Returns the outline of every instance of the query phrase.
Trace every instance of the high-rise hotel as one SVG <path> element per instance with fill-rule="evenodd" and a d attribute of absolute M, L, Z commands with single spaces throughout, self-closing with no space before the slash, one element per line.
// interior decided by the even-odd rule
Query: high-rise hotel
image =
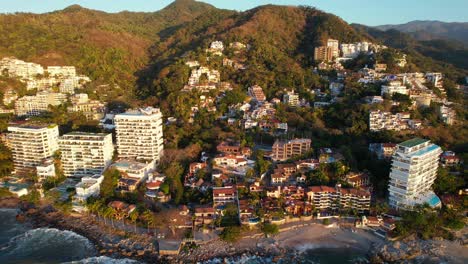
<path fill-rule="evenodd" d="M 131 110 L 124 113 L 115 115 L 114 121 L 116 128 L 117 146 L 119 158 L 146 161 L 154 161 L 158 164 L 163 151 L 163 139 L 162 114 L 159 108 L 147 107 L 148 108 Z"/>
<path fill-rule="evenodd" d="M 438 207 L 441 203 L 440 199 L 436 196 L 431 187 L 436 178 L 439 158 L 442 151 L 440 147 L 432 143 L 428 140 L 419 138 L 415 138 L 398 144 L 396 152 L 393 156 L 392 161 L 392 166 L 390 174 L 389 191 L 389 203 L 391 207 L 399 209 L 410 209 L 416 205 L 426 203 L 433 207 Z"/>
<path fill-rule="evenodd" d="M 112 134 L 76 132 L 72 132 L 64 135 L 59 138 L 59 144 L 61 152 L 61 156 L 62 166 L 65 176 L 70 177 L 78 177 L 91 176 L 102 173 L 112 162 L 112 160 L 114 149 L 112 141 Z"/>
<path fill-rule="evenodd" d="M 33 171 L 45 158 L 51 157 L 58 148 L 58 143 L 59 131 L 57 125 L 50 125 L 26 123 L 13 124 L 13 123 L 8 126 L 8 131 L 10 132 L 7 137 L 11 145 L 13 160 L 16 174 L 23 174 L 29 171 Z"/>

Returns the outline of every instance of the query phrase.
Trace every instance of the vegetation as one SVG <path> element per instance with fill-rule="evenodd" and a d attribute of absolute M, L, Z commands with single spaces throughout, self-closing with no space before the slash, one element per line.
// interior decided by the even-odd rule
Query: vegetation
<path fill-rule="evenodd" d="M 220 235 L 220 238 L 225 241 L 230 242 L 235 242 L 241 238 L 241 228 L 238 226 L 231 226 L 224 228 Z"/>

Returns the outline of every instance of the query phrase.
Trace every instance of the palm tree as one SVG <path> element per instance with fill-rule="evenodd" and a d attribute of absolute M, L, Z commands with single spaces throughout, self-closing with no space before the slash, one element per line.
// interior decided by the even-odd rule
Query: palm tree
<path fill-rule="evenodd" d="M 147 223 L 147 231 L 149 234 L 149 226 L 153 224 L 154 222 L 154 217 L 153 213 L 149 210 L 145 210 L 144 214 L 143 212 L 143 217 L 144 219 Z"/>
<path fill-rule="evenodd" d="M 116 212 L 114 208 L 110 207 L 107 207 L 105 210 L 105 215 L 110 218 L 111 222 L 112 228 L 114 228 L 113 219 L 113 217 L 115 213 Z"/>
<path fill-rule="evenodd" d="M 131 222 L 134 223 L 135 233 L 137 232 L 137 221 L 139 217 L 139 214 L 137 210 L 135 210 L 131 212 L 129 216 Z"/>

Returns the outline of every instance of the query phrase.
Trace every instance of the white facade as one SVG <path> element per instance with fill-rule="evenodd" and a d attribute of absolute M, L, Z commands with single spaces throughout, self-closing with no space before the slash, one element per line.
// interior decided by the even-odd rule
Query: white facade
<path fill-rule="evenodd" d="M 149 174 L 154 171 L 155 165 L 154 161 L 149 162 L 147 163 L 139 162 L 131 160 L 127 160 L 123 159 L 125 160 L 120 160 L 111 165 L 113 166 L 112 167 L 120 171 L 121 172 L 125 173 L 125 177 L 128 177 L 141 180 L 145 180 L 147 179 Z"/>
<path fill-rule="evenodd" d="M 9 133 L 7 137 L 11 145 L 13 160 L 16 173 L 21 173 L 31 169 L 35 169 L 44 159 L 52 156 L 55 151 L 58 150 L 58 143 L 59 131 L 57 125 L 51 125 L 47 126 L 43 125 L 33 125 L 10 125 L 8 128 Z"/>
<path fill-rule="evenodd" d="M 102 182 L 104 178 L 104 176 L 100 174 L 96 174 L 98 175 L 88 176 L 81 178 L 81 182 L 79 183 L 75 186 L 76 192 L 74 199 L 79 202 L 86 202 L 86 200 L 90 197 L 96 197 L 99 195 L 100 191 L 100 185 Z"/>
<path fill-rule="evenodd" d="M 291 92 L 287 92 L 283 97 L 283 103 L 287 104 L 291 106 L 298 106 L 300 102 L 299 101 L 299 95 L 293 91 Z"/>
<path fill-rule="evenodd" d="M 339 56 L 339 41 L 334 39 L 328 39 L 327 44 L 327 46 L 332 48 L 332 55 L 334 58 L 338 58 Z"/>
<path fill-rule="evenodd" d="M 393 156 L 392 161 L 392 166 L 390 174 L 389 191 L 389 205 L 398 209 L 410 208 L 418 204 L 428 203 L 431 207 L 436 207 L 440 205 L 440 200 L 432 191 L 432 185 L 436 179 L 439 157 L 442 152 L 440 147 L 424 139 L 416 138 L 398 144 L 396 152 Z"/>
<path fill-rule="evenodd" d="M 9 76 L 14 77 L 20 77 L 24 79 L 35 78 L 39 74 L 44 74 L 44 70 L 42 66 L 38 64 L 26 62 L 12 57 L 7 57 L 0 60 L 0 73 L 1 75 L 5 69 L 7 71 Z"/>
<path fill-rule="evenodd" d="M 100 174 L 111 164 L 114 150 L 112 139 L 112 134 L 75 132 L 74 132 L 63 135 L 59 139 L 59 144 L 62 156 L 61 155 L 62 166 L 66 177 L 76 177 L 91 176 L 95 174 Z"/>
<path fill-rule="evenodd" d="M 56 106 L 61 104 L 67 101 L 66 95 L 61 93 L 57 93 L 41 92 L 34 96 L 25 96 L 20 98 L 16 100 L 15 105 L 15 111 L 16 115 L 21 116 L 34 116 L 42 114 L 48 110 L 49 105 Z"/>
<path fill-rule="evenodd" d="M 43 159 L 42 163 L 37 166 L 36 165 L 36 170 L 38 178 L 41 180 L 47 179 L 47 178 L 56 176 L 55 169 L 54 161 L 52 158 L 48 158 L 44 160 Z"/>
<path fill-rule="evenodd" d="M 47 68 L 47 72 L 48 72 L 50 76 L 57 76 L 68 77 L 72 77 L 76 76 L 76 70 L 74 66 L 50 66 L 48 67 Z"/>
<path fill-rule="evenodd" d="M 142 160 L 159 162 L 163 151 L 163 138 L 162 115 L 161 111 L 157 108 L 147 107 L 149 108 L 128 111 L 125 113 L 115 115 L 114 122 L 116 127 L 117 147 L 120 158 Z"/>
<path fill-rule="evenodd" d="M 409 92 L 406 86 L 401 84 L 401 82 L 397 81 L 393 81 L 386 85 L 382 85 L 381 88 L 381 93 L 382 97 L 384 94 L 394 95 L 392 94 L 398 93 L 408 95 Z"/>

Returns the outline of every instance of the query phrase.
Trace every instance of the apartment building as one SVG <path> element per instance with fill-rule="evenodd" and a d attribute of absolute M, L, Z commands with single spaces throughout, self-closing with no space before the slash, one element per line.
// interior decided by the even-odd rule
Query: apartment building
<path fill-rule="evenodd" d="M 339 41 L 334 39 L 328 39 L 327 42 L 327 47 L 330 47 L 332 51 L 332 57 L 338 58 L 340 54 L 339 53 Z"/>
<path fill-rule="evenodd" d="M 100 190 L 100 186 L 104 178 L 105 177 L 101 174 L 98 174 L 90 176 L 82 177 L 80 182 L 75 186 L 76 190 L 76 194 L 74 198 L 75 201 L 82 203 L 86 202 L 86 200 L 90 197 L 95 197 L 99 196 Z"/>
<path fill-rule="evenodd" d="M 276 140 L 272 148 L 272 159 L 276 161 L 283 161 L 291 158 L 295 156 L 299 156 L 305 153 L 310 150 L 311 144 L 311 139 L 295 139 L 286 141 L 282 140 Z"/>
<path fill-rule="evenodd" d="M 404 209 L 411 208 L 416 205 L 426 203 L 433 207 L 440 206 L 441 202 L 439 198 L 434 193 L 431 187 L 436 178 L 439 161 L 439 157 L 442 152 L 440 147 L 432 143 L 428 140 L 419 138 L 415 138 L 401 143 L 397 145 L 397 149 L 392 159 L 392 165 L 390 174 L 389 191 L 389 205 L 398 209 Z"/>
<path fill-rule="evenodd" d="M 73 66 L 48 66 L 47 69 L 48 74 L 51 76 L 72 77 L 75 77 L 76 75 L 76 68 Z"/>
<path fill-rule="evenodd" d="M 300 102 L 299 97 L 300 96 L 293 91 L 290 91 L 283 95 L 283 103 L 292 106 L 299 106 Z"/>
<path fill-rule="evenodd" d="M 65 176 L 70 177 L 78 177 L 91 176 L 96 174 L 100 174 L 111 164 L 114 151 L 112 140 L 112 134 L 76 132 L 72 132 L 64 135 L 59 138 L 59 144 L 61 152 L 61 157 L 62 165 Z"/>
<path fill-rule="evenodd" d="M 139 181 L 143 181 L 147 179 L 151 172 L 153 172 L 155 167 L 154 161 L 146 163 L 133 160 L 122 159 L 112 164 L 112 168 L 114 168 L 121 172 L 122 176 L 125 178 L 131 178 L 136 179 Z"/>
<path fill-rule="evenodd" d="M 58 143 L 59 131 L 57 125 L 44 125 L 36 124 L 21 123 L 17 124 L 10 124 L 8 127 L 9 134 L 6 136 L 11 146 L 13 160 L 15 168 L 16 174 L 21 174 L 36 169 L 36 166 L 40 165 L 43 160 L 53 155 L 55 151 L 57 151 L 59 147 Z"/>
<path fill-rule="evenodd" d="M 390 81 L 389 84 L 381 86 L 381 96 L 383 96 L 385 94 L 389 94 L 390 96 L 396 93 L 398 93 L 408 95 L 409 93 L 409 91 L 405 85 L 401 85 L 403 84 L 399 81 Z"/>
<path fill-rule="evenodd" d="M 334 50 L 333 47 L 324 46 L 314 47 L 314 60 L 317 61 L 332 61 L 333 59 Z"/>
<path fill-rule="evenodd" d="M 449 125 L 453 125 L 455 122 L 456 116 L 456 112 L 451 108 L 444 105 L 441 105 L 439 109 L 439 116 L 442 121 L 446 124 Z"/>
<path fill-rule="evenodd" d="M 48 105 L 57 106 L 67 101 L 67 98 L 65 94 L 59 93 L 41 92 L 34 96 L 25 96 L 20 98 L 16 100 L 15 105 L 15 111 L 16 115 L 21 116 L 36 116 L 48 111 Z"/>
<path fill-rule="evenodd" d="M 386 112 L 378 110 L 376 111 L 371 111 L 369 114 L 369 127 L 370 131 L 393 130 L 397 131 L 404 130 L 409 128 L 408 122 L 409 120 L 409 114 L 405 113 L 398 113 L 394 115 L 390 112 Z"/>
<path fill-rule="evenodd" d="M 316 209 L 323 210 L 353 209 L 361 212 L 369 211 L 371 198 L 371 195 L 369 191 L 351 188 L 346 188 L 322 186 L 312 186 L 308 188 L 307 196 L 308 200 Z"/>
<path fill-rule="evenodd" d="M 53 158 L 45 158 L 40 164 L 36 166 L 36 172 L 39 180 L 41 181 L 46 179 L 50 177 L 54 177 L 56 176 L 54 160 Z"/>
<path fill-rule="evenodd" d="M 263 91 L 262 87 L 261 87 L 257 85 L 254 85 L 248 88 L 248 93 L 251 98 L 252 96 L 252 99 L 258 102 L 262 102 L 266 101 L 266 97 Z"/>
<path fill-rule="evenodd" d="M 12 77 L 20 77 L 26 79 L 35 78 L 39 74 L 44 74 L 44 69 L 41 65 L 20 60 L 13 57 L 4 57 L 0 62 L 0 74 L 7 70 L 8 75 Z"/>
<path fill-rule="evenodd" d="M 358 42 L 356 43 L 345 43 L 341 44 L 341 49 L 343 57 L 348 58 L 355 58 L 361 53 L 365 53 L 369 52 L 371 44 L 372 43 L 364 42 Z"/>
<path fill-rule="evenodd" d="M 114 122 L 116 127 L 117 147 L 120 158 L 142 160 L 159 162 L 163 151 L 163 139 L 162 118 L 162 114 L 159 108 L 146 107 L 148 108 L 142 109 L 130 110 L 124 113 L 115 115 Z"/>
<path fill-rule="evenodd" d="M 85 115 L 87 119 L 92 120 L 99 120 L 103 118 L 106 109 L 104 104 L 97 100 L 89 100 L 88 95 L 83 93 L 77 94 L 71 97 L 72 105 L 66 109 L 69 112 L 81 112 Z"/>
<path fill-rule="evenodd" d="M 237 202 L 237 191 L 235 187 L 234 186 L 230 186 L 228 187 L 213 187 L 213 199 L 214 207 L 218 206 L 219 205 L 223 205 L 229 203 L 233 203 Z"/>
<path fill-rule="evenodd" d="M 81 88 L 86 83 L 91 81 L 90 77 L 84 76 L 74 76 L 72 77 L 68 77 L 64 79 L 63 78 L 60 82 L 59 88 L 61 93 L 75 94 L 74 93 L 76 88 Z"/>

